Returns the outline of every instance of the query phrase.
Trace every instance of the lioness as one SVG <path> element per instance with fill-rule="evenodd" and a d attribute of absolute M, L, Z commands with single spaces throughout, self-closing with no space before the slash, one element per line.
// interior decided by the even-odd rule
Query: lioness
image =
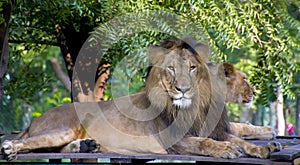
<path fill-rule="evenodd" d="M 176 39 L 167 41 L 158 46 L 149 46 L 149 54 L 150 60 L 153 65 L 146 80 L 145 94 L 140 94 L 119 98 L 112 101 L 93 103 L 72 103 L 50 109 L 31 123 L 30 127 L 23 132 L 17 140 L 5 141 L 2 145 L 2 151 L 9 160 L 15 158 L 17 152 L 30 151 L 37 149 L 58 149 L 62 152 L 113 152 L 126 154 L 155 153 L 165 154 L 170 153 L 201 155 L 225 158 L 238 158 L 243 154 L 266 159 L 270 153 L 281 149 L 281 145 L 276 142 L 271 142 L 264 146 L 257 146 L 232 135 L 228 123 L 224 97 L 218 86 L 214 87 L 213 78 L 202 58 L 207 51 L 202 51 L 203 44 L 197 44 L 194 48 L 181 40 Z M 101 144 L 100 149 L 94 142 Z"/>
<path fill-rule="evenodd" d="M 216 76 L 215 81 L 226 82 L 225 90 L 226 92 L 226 102 L 237 103 L 247 107 L 251 105 L 253 100 L 253 96 L 255 91 L 251 84 L 247 81 L 246 74 L 238 70 L 230 63 L 225 62 L 221 64 L 217 64 L 207 63 L 212 76 Z M 230 122 L 230 129 L 232 134 L 239 137 L 247 139 L 272 139 L 276 137 L 276 132 L 271 129 L 273 128 L 266 126 L 255 126 L 250 124 Z M 226 80 L 224 81 L 217 78 L 222 78 Z"/>

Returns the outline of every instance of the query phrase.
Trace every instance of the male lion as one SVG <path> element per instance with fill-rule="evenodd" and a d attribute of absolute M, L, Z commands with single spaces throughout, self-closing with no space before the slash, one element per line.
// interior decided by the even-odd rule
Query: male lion
<path fill-rule="evenodd" d="M 18 139 L 10 141 L 4 141 L 1 150 L 9 160 L 14 159 L 18 152 L 40 149 L 55 149 L 64 152 L 90 152 L 94 151 L 105 152 L 113 152 L 125 154 L 154 153 L 166 154 L 168 153 L 201 155 L 225 158 L 238 158 L 243 154 L 266 159 L 271 152 L 278 151 L 281 147 L 279 143 L 271 142 L 264 146 L 257 146 L 230 134 L 224 97 L 218 86 L 214 87 L 214 83 L 219 81 L 211 81 L 210 73 L 202 57 L 206 56 L 205 45 L 199 43 L 194 48 L 181 40 L 175 39 L 166 41 L 159 46 L 149 46 L 149 53 L 150 60 L 153 66 L 146 80 L 145 94 L 132 95 L 105 102 L 93 103 L 78 103 L 68 104 L 50 109 L 31 123 L 30 127 L 21 134 Z M 95 142 L 100 144 L 99 150 Z"/>

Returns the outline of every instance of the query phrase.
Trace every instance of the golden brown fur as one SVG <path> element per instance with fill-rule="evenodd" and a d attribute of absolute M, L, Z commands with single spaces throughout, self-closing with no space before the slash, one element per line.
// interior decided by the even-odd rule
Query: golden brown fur
<path fill-rule="evenodd" d="M 276 133 L 271 127 L 265 126 L 256 126 L 249 123 L 240 123 L 230 122 L 230 129 L 232 134 L 238 137 L 240 137 L 244 139 L 261 139 L 261 140 L 265 139 L 267 140 L 274 139 L 276 135 Z"/>
<path fill-rule="evenodd" d="M 157 67 L 152 67 L 152 68 L 146 82 L 146 92 L 149 97 L 150 102 L 154 103 L 158 105 L 163 105 L 162 101 L 167 100 L 167 106 L 166 110 L 161 114 L 163 118 L 168 118 L 168 125 L 172 123 L 174 119 L 171 117 L 176 117 L 179 110 L 183 110 L 175 107 L 170 96 L 166 95 L 166 91 L 161 90 L 166 88 L 169 95 L 176 92 L 176 84 L 172 84 L 169 82 L 171 78 L 167 79 L 166 77 L 170 76 L 167 69 L 163 69 L 164 65 L 163 63 L 167 63 L 169 68 L 170 65 L 176 69 L 180 64 L 172 63 L 173 57 L 167 58 L 163 61 L 159 59 L 162 57 L 156 54 L 161 53 L 166 53 L 170 51 L 175 51 L 179 54 L 188 54 L 191 52 L 183 52 L 187 49 L 192 52 L 194 51 L 193 48 L 179 40 L 169 41 L 169 40 L 161 44 L 162 49 L 163 48 L 167 50 L 158 50 L 162 52 L 155 52 L 156 57 L 150 57 L 153 61 Z M 205 118 L 209 110 L 211 102 L 210 96 L 212 91 L 209 72 L 207 66 L 202 61 L 201 56 L 195 56 L 197 60 L 188 66 L 190 67 L 194 64 L 197 68 L 197 73 L 191 81 L 194 82 L 195 80 L 195 85 L 187 92 L 193 92 L 193 95 L 199 95 L 196 97 L 194 97 L 192 103 L 194 104 L 189 108 L 193 109 L 189 111 L 195 111 L 196 114 L 190 113 L 185 114 L 188 115 L 196 116 L 196 117 L 193 125 L 187 134 L 194 136 L 201 136 L 199 130 L 199 125 L 200 127 L 204 124 Z M 226 133 L 224 133 L 228 131 L 228 123 L 227 119 L 226 110 L 219 114 L 222 115 L 216 127 L 214 132 L 209 136 L 212 136 L 219 140 L 226 140 Z M 188 83 L 183 79 L 188 79 L 187 75 L 176 75 L 173 81 L 178 81 L 176 82 L 184 81 L 185 85 Z M 161 89 L 156 91 L 154 96 L 149 95 L 148 93 L 152 93 L 152 89 Z M 194 109 L 201 109 L 201 111 L 195 110 Z M 159 62 L 156 63 L 155 59 Z M 172 60 L 170 62 L 166 60 Z M 157 108 L 163 108 L 162 106 Z M 181 48 L 183 50 L 181 53 Z M 201 85 L 198 83 L 201 82 Z M 160 77 L 157 75 L 161 75 Z M 165 99 L 161 98 L 165 97 Z"/>
<path fill-rule="evenodd" d="M 225 76 L 227 89 L 226 100 L 228 102 L 233 102 L 241 104 L 245 106 L 249 106 L 248 104 L 252 105 L 251 104 L 251 103 L 253 99 L 253 95 L 255 94 L 255 90 L 254 89 L 247 80 L 246 78 L 246 74 L 235 69 L 233 65 L 229 63 L 223 63 L 223 65 Z"/>
<path fill-rule="evenodd" d="M 146 82 L 146 88 L 144 93 L 124 97 L 107 102 L 91 103 L 73 103 L 50 109 L 44 114 L 33 122 L 20 138 L 12 141 L 5 141 L 2 145 L 2 151 L 9 160 L 13 160 L 18 152 L 40 149 L 58 149 L 62 152 L 115 152 L 125 154 L 152 153 L 166 154 L 170 153 L 200 155 L 228 158 L 237 158 L 243 154 L 263 158 L 268 157 L 269 153 L 280 149 L 280 144 L 272 142 L 265 146 L 256 146 L 230 134 L 225 105 L 225 97 L 218 85 L 214 85 L 217 81 L 213 81 L 216 77 L 212 76 L 202 57 L 207 56 L 206 49 L 202 49 L 206 45 L 200 44 L 191 46 L 180 40 L 176 39 L 167 41 L 159 46 L 150 46 L 149 55 L 152 66 Z M 100 143 L 100 150 L 95 143 Z M 88 149 L 82 150 L 84 144 Z"/>
<path fill-rule="evenodd" d="M 225 62 L 221 64 L 216 64 L 208 63 L 209 68 L 212 76 L 217 76 L 216 81 L 223 82 L 227 85 L 221 88 L 225 91 L 226 98 L 226 102 L 229 102 L 241 104 L 243 106 L 251 106 L 253 98 L 255 91 L 251 84 L 247 80 L 246 74 L 238 70 L 230 63 Z M 255 126 L 250 124 L 242 123 L 238 123 L 230 122 L 229 126 L 232 134 L 239 137 L 246 139 L 271 139 L 275 138 L 276 134 L 271 127 L 265 126 Z"/>

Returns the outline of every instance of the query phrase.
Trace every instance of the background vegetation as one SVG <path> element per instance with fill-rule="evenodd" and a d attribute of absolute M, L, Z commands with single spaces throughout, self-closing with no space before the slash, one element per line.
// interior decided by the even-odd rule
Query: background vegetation
<path fill-rule="evenodd" d="M 233 104 L 228 105 L 230 112 L 230 119 L 234 121 L 249 121 L 259 125 L 271 125 L 278 128 L 276 113 L 283 113 L 289 121 L 300 129 L 299 115 L 300 103 L 300 75 L 299 71 L 300 53 L 300 3 L 296 0 L 276 0 L 272 1 L 266 0 L 254 0 L 250 1 L 236 0 L 232 1 L 228 0 L 190 0 L 186 1 L 178 0 L 152 0 L 142 1 L 129 0 L 125 1 L 119 0 L 54 0 L 50 1 L 38 0 L 4 0 L 0 2 L 1 20 L 1 66 L 6 65 L 4 56 L 8 56 L 8 69 L 0 69 L 0 82 L 4 88 L 0 91 L 3 95 L 1 99 L 0 130 L 9 131 L 22 129 L 27 126 L 31 119 L 38 116 L 50 107 L 57 106 L 71 101 L 70 94 L 63 82 L 57 79 L 52 66 L 50 60 L 56 58 L 64 71 L 72 81 L 73 68 L 76 58 L 82 45 L 93 31 L 102 24 L 126 13 L 138 12 L 150 10 L 159 10 L 176 14 L 190 20 L 194 24 L 202 28 L 205 36 L 212 49 L 212 60 L 216 62 L 227 61 L 234 63 L 237 68 L 247 73 L 249 79 L 256 89 L 257 93 L 255 103 L 249 110 Z M 143 56 L 146 47 L 159 42 L 173 33 L 161 33 L 153 31 L 147 31 L 124 37 L 119 40 L 112 38 L 113 46 L 106 52 L 104 60 L 93 65 L 111 64 L 112 72 L 117 63 L 127 57 L 126 76 L 131 79 L 130 94 L 139 91 L 143 85 L 146 68 L 138 70 L 132 67 L 132 63 L 137 63 L 132 57 L 137 54 Z M 275 102 L 282 92 L 285 104 L 282 112 L 277 112 L 271 103 Z M 124 76 L 116 74 L 110 77 L 108 85 L 114 84 L 115 88 L 122 88 L 122 83 L 118 83 L 118 77 Z M 87 94 L 92 87 L 88 85 L 87 89 L 82 89 L 77 93 L 73 93 L 75 100 L 78 93 Z M 3 41 L 6 37 L 2 30 L 8 28 L 8 45 Z M 104 99 L 111 98 L 111 91 L 106 89 Z M 9 46 L 9 53 L 3 50 Z M 71 87 L 76 88 L 73 81 Z M 146 60 L 140 64 L 147 64 Z M 8 15 L 9 19 L 5 19 Z"/>

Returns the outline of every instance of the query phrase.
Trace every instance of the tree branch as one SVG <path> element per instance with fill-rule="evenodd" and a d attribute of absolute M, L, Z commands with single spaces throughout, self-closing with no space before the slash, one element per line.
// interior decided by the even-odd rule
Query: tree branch
<path fill-rule="evenodd" d="M 4 22 L 1 24 L 0 25 L 0 64 L 0 100 L 2 100 L 3 88 L 3 84 L 4 78 L 7 72 L 7 68 L 9 57 L 9 47 L 8 43 L 9 27 L 9 22 L 12 12 L 12 7 L 14 3 L 14 1 L 8 1 L 5 5 L 4 3 L 3 10 Z"/>
<path fill-rule="evenodd" d="M 58 79 L 62 82 L 69 92 L 71 92 L 71 83 L 69 78 L 62 70 L 58 62 L 57 58 L 52 58 L 50 61 L 53 69 Z"/>

